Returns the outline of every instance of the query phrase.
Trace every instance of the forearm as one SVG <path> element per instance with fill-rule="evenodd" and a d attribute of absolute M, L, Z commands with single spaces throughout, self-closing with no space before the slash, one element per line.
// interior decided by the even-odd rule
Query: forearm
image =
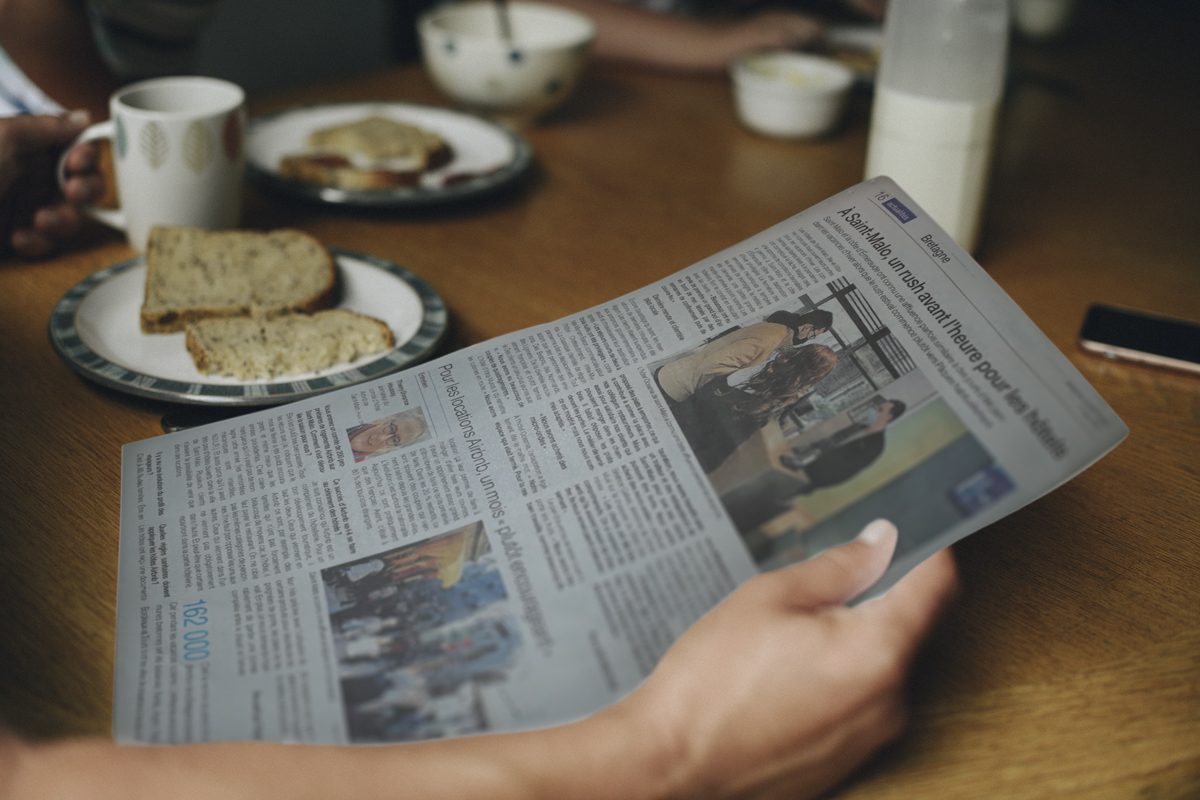
<path fill-rule="evenodd" d="M 530 798 L 571 798 L 575 800 L 651 800 L 662 796 L 655 755 L 630 728 L 619 710 L 611 710 L 578 723 L 526 733 L 479 736 L 407 745 L 335 747 L 240 742 L 162 747 L 116 746 L 101 740 L 21 747 L 7 795 L 0 779 L 0 796 L 7 800 L 75 800 L 83 796 L 97 800 L 189 800 L 209 797 L 224 800 L 336 800 L 471 798 L 483 800 L 526 800 Z"/>
<path fill-rule="evenodd" d="M 685 71 L 719 71 L 724 69 L 725 57 L 721 45 L 719 31 L 712 26 L 696 20 L 656 13 L 610 0 L 552 0 L 557 4 L 574 9 L 592 18 L 597 24 L 598 32 L 592 52 L 599 59 L 634 63 L 666 69 Z"/>
<path fill-rule="evenodd" d="M 723 72 L 734 59 L 748 52 L 767 49 L 804 47 L 816 40 L 822 29 L 820 23 L 808 15 L 790 11 L 763 11 L 744 18 L 713 23 L 671 14 L 659 14 L 612 0 L 552 0 L 588 15 L 596 22 L 598 30 L 594 51 L 598 58 L 622 61 L 681 72 L 712 73 Z"/>

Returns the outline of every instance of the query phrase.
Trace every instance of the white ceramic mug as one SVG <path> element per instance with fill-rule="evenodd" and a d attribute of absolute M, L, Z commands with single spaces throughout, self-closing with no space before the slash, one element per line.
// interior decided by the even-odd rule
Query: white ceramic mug
<path fill-rule="evenodd" d="M 86 208 L 88 215 L 125 232 L 131 246 L 144 252 L 151 227 L 164 224 L 219 229 L 235 227 L 240 220 L 244 169 L 245 98 L 243 90 L 235 84 L 207 77 L 181 76 L 153 79 L 135 83 L 116 91 L 110 99 L 110 120 L 87 128 L 75 143 L 107 138 L 112 140 L 117 186 L 121 203 L 120 209 Z M 65 182 L 65 158 L 59 162 L 59 185 Z"/>

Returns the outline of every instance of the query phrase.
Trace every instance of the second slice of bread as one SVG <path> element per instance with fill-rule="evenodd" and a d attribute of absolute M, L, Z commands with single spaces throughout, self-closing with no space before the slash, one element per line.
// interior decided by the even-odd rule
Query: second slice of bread
<path fill-rule="evenodd" d="M 287 229 L 267 232 L 233 231 L 212 232 L 194 228 L 162 226 L 152 230 L 146 252 L 147 273 L 145 298 L 141 311 L 141 329 L 148 333 L 181 331 L 191 321 L 214 317 L 255 316 L 269 317 L 294 312 L 312 312 L 330 305 L 335 299 L 337 275 L 333 258 L 319 242 L 302 232 Z"/>
<path fill-rule="evenodd" d="M 394 347 L 394 338 L 389 328 L 377 319 L 343 309 L 319 311 L 314 315 L 294 314 L 271 319 L 240 317 L 205 319 L 187 325 L 186 344 L 199 371 L 208 374 L 228 375 L 241 380 L 257 380 L 315 371 Z"/>

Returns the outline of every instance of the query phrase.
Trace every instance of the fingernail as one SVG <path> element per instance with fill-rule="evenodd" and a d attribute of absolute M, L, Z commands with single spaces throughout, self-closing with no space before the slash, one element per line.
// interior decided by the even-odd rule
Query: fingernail
<path fill-rule="evenodd" d="M 61 225 L 63 221 L 61 214 L 53 209 L 41 209 L 36 216 L 36 225 L 40 227 L 54 229 Z"/>
<path fill-rule="evenodd" d="M 879 545 L 886 538 L 896 532 L 896 528 L 890 521 L 883 519 L 879 519 L 868 524 L 859 535 L 858 539 L 871 546 Z"/>
<path fill-rule="evenodd" d="M 84 109 L 75 109 L 66 114 L 65 119 L 68 124 L 79 127 L 86 127 L 90 121 L 90 115 L 88 111 Z"/>
<path fill-rule="evenodd" d="M 13 232 L 11 239 L 11 244 L 14 249 L 19 251 L 24 250 L 31 246 L 34 241 L 34 237 L 29 231 L 23 230 Z"/>

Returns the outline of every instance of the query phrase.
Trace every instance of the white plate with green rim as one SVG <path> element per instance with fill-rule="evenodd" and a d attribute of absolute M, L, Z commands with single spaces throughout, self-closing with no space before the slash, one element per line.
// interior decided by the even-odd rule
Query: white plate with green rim
<path fill-rule="evenodd" d="M 196 368 L 185 346 L 185 333 L 147 334 L 140 330 L 140 309 L 144 294 L 146 267 L 142 256 L 102 269 L 68 291 L 56 305 L 49 322 L 50 344 L 69 366 L 90 380 L 130 394 L 194 405 L 273 405 L 297 400 L 340 387 L 373 379 L 418 363 L 433 354 L 447 331 L 447 313 L 443 300 L 425 281 L 404 268 L 383 259 L 338 248 L 329 248 L 339 268 L 340 300 L 337 306 L 378 318 L 391 328 L 397 345 L 390 350 L 316 372 L 252 381 L 202 374 Z"/>
<path fill-rule="evenodd" d="M 247 170 L 251 180 L 269 191 L 295 199 L 342 206 L 383 208 L 424 207 L 466 200 L 495 192 L 519 179 L 533 163 L 533 148 L 515 131 L 479 116 L 434 106 L 392 102 L 363 102 L 314 105 L 258 117 L 248 123 L 246 138 Z M 452 156 L 448 163 L 421 176 L 418 185 L 369 190 L 352 190 L 329 187 L 280 175 L 279 166 L 282 157 L 308 152 L 308 135 L 314 131 L 359 121 L 376 115 L 416 126 L 439 135 L 449 145 Z"/>

